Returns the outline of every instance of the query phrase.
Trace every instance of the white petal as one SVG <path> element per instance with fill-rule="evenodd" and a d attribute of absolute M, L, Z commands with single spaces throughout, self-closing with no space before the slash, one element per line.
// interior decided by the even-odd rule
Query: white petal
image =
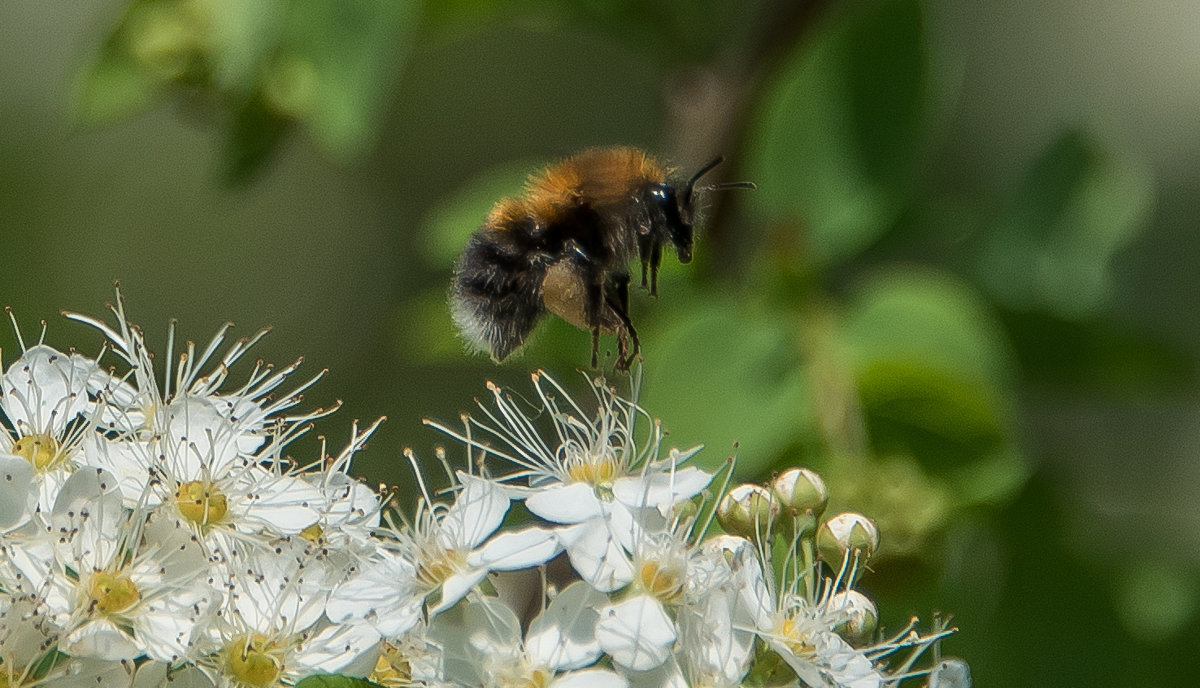
<path fill-rule="evenodd" d="M 304 668 L 298 674 L 319 673 L 337 673 L 361 676 L 370 671 L 378 655 L 380 638 L 375 630 L 365 624 L 330 625 L 306 640 L 292 657 L 297 669 Z M 355 669 L 347 669 L 353 664 Z"/>
<path fill-rule="evenodd" d="M 631 507 L 665 507 L 673 505 L 697 495 L 711 482 L 714 475 L 695 467 L 687 467 L 668 472 L 648 473 L 643 476 L 631 476 L 617 479 L 613 485 L 613 493 L 616 499 Z"/>
<path fill-rule="evenodd" d="M 206 613 L 210 605 L 209 599 L 203 593 L 212 591 L 201 585 L 189 589 L 175 589 L 169 597 L 164 596 L 151 600 L 132 622 L 141 648 L 145 654 L 151 658 L 167 662 L 173 662 L 185 656 L 196 624 Z"/>
<path fill-rule="evenodd" d="M 359 571 L 355 576 L 339 584 L 332 592 L 326 604 L 326 613 L 330 620 L 338 624 L 362 620 L 371 625 L 384 637 L 391 638 L 398 636 L 412 628 L 419 619 L 423 600 L 415 591 L 415 569 L 411 564 L 389 553 L 380 551 L 371 559 L 359 563 Z"/>
<path fill-rule="evenodd" d="M 325 502 L 319 490 L 306 481 L 298 477 L 276 475 L 264 469 L 254 467 L 244 472 L 239 481 L 246 491 L 244 501 L 234 507 L 238 512 L 232 518 L 242 532 L 258 533 L 264 526 L 277 533 L 295 535 L 317 522 L 319 515 L 317 508 Z"/>
<path fill-rule="evenodd" d="M 11 365 L 0 381 L 0 405 L 20 435 L 40 433 L 59 434 L 73 418 L 86 410 L 88 402 L 86 387 L 90 372 L 82 367 L 83 357 L 79 369 L 71 357 L 44 345 L 38 345 L 29 349 Z"/>
<path fill-rule="evenodd" d="M 633 580 L 633 567 L 626 552 L 613 537 L 605 520 L 596 518 L 577 525 L 563 528 L 558 531 L 572 565 L 581 578 L 602 592 L 610 592 L 623 587 Z"/>
<path fill-rule="evenodd" d="M 818 661 L 826 668 L 825 674 L 834 681 L 836 686 L 848 688 L 878 688 L 883 685 L 883 679 L 869 659 L 860 651 L 854 648 L 840 637 L 830 631 L 816 635 L 815 646 Z"/>
<path fill-rule="evenodd" d="M 584 483 L 554 485 L 543 488 L 526 497 L 525 502 L 527 508 L 533 513 L 552 522 L 563 524 L 573 524 L 603 515 L 603 506 L 596 496 L 594 486 Z"/>
<path fill-rule="evenodd" d="M 489 570 L 513 570 L 535 566 L 544 563 L 558 554 L 563 547 L 554 531 L 536 527 L 530 527 L 516 532 L 502 533 L 477 550 L 471 553 L 467 560 L 468 566 L 485 568 Z"/>
<path fill-rule="evenodd" d="M 158 492 L 147 488 L 150 484 L 148 468 L 152 461 L 152 451 L 146 442 L 134 440 L 110 440 L 98 433 L 90 433 L 84 437 L 82 444 L 83 460 L 86 465 L 104 469 L 114 474 L 127 506 L 133 508 L 140 504 L 153 507 L 161 503 L 161 498 Z"/>
<path fill-rule="evenodd" d="M 599 617 L 599 609 L 607 603 L 607 596 L 582 581 L 577 581 L 560 592 L 550 604 L 546 610 L 531 622 L 525 640 L 525 651 L 531 660 L 557 671 L 579 669 L 593 664 L 600 657 L 601 649 L 595 638 L 595 627 Z"/>
<path fill-rule="evenodd" d="M 506 491 L 491 481 L 458 472 L 457 477 L 463 488 L 441 522 L 442 545 L 447 549 L 462 550 L 474 549 L 498 528 L 509 508 L 510 500 Z"/>
<path fill-rule="evenodd" d="M 36 493 L 33 488 L 33 466 L 23 458 L 7 456 L 0 456 L 0 531 L 18 526 L 27 521 L 36 503 Z"/>
<path fill-rule="evenodd" d="M 558 677 L 550 684 L 550 688 L 628 688 L 629 684 L 626 679 L 612 671 L 604 669 L 592 669 L 588 670 L 569 672 Z"/>
<path fill-rule="evenodd" d="M 133 658 L 141 654 L 141 650 L 130 637 L 105 617 L 99 617 L 88 622 L 68 635 L 61 649 L 74 657 L 86 657 L 113 661 Z"/>
<path fill-rule="evenodd" d="M 120 543 L 119 534 L 126 524 L 127 518 L 115 477 L 104 470 L 85 468 L 74 472 L 64 483 L 54 504 L 51 520 L 56 532 L 70 534 L 57 540 L 60 557 L 77 570 L 99 570 L 108 567 Z"/>
<path fill-rule="evenodd" d="M 596 635 L 601 647 L 618 665 L 637 671 L 645 671 L 661 665 L 670 655 L 676 636 L 676 627 L 658 600 L 646 595 L 640 595 L 602 609 L 596 629 Z"/>
<path fill-rule="evenodd" d="M 441 586 L 441 599 L 437 605 L 429 611 L 430 615 L 435 615 L 453 606 L 470 592 L 487 574 L 487 569 L 472 569 L 467 571 L 454 574 L 448 577 Z"/>
<path fill-rule="evenodd" d="M 467 641 L 470 648 L 485 657 L 490 655 L 511 656 L 519 653 L 521 626 L 520 621 L 509 606 L 495 597 L 479 596 L 470 601 L 464 611 L 464 624 L 468 633 Z"/>

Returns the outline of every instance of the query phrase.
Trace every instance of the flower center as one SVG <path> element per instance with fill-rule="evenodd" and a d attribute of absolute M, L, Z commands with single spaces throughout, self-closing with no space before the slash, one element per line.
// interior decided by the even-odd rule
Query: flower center
<path fill-rule="evenodd" d="M 175 495 L 177 507 L 184 518 L 197 525 L 204 526 L 219 522 L 226 516 L 228 509 L 227 499 L 216 486 L 206 481 L 190 481 L 180 485 Z"/>
<path fill-rule="evenodd" d="M 374 683 L 385 686 L 410 686 L 412 681 L 412 669 L 411 664 L 405 655 L 395 646 L 385 643 L 384 648 L 377 661 L 369 680 Z"/>
<path fill-rule="evenodd" d="M 256 688 L 266 688 L 275 684 L 282 672 L 283 649 L 275 642 L 268 639 L 263 634 L 254 634 L 250 636 L 238 636 L 225 645 L 227 674 L 240 685 Z"/>
<path fill-rule="evenodd" d="M 600 456 L 581 455 L 567 460 L 567 474 L 574 482 L 581 482 L 598 487 L 610 487 L 620 473 L 620 468 L 615 456 L 609 451 Z"/>
<path fill-rule="evenodd" d="M 465 566 L 466 560 L 466 555 L 455 550 L 431 549 L 425 552 L 417 572 L 417 579 L 432 587 L 436 587 Z"/>
<path fill-rule="evenodd" d="M 316 542 L 323 536 L 323 529 L 319 523 L 314 523 L 307 527 L 299 533 L 299 536 L 310 542 Z"/>
<path fill-rule="evenodd" d="M 89 583 L 89 594 L 94 608 L 104 614 L 118 614 L 132 608 L 140 599 L 140 594 L 136 585 L 125 574 L 102 571 L 92 574 Z"/>
<path fill-rule="evenodd" d="M 498 688 L 546 688 L 551 682 L 554 677 L 554 673 L 545 667 L 532 667 L 525 661 L 518 660 L 501 667 L 492 667 L 491 675 L 493 680 L 492 684 Z"/>
<path fill-rule="evenodd" d="M 43 471 L 53 467 L 59 457 L 59 446 L 57 441 L 48 435 L 42 434 L 24 436 L 16 441 L 11 450 L 13 454 L 23 457 L 38 471 Z"/>
<path fill-rule="evenodd" d="M 816 650 L 815 646 L 811 641 L 811 632 L 806 629 L 802 629 L 795 616 L 791 615 L 784 618 L 776 634 L 781 637 L 785 646 L 797 657 L 807 659 L 812 657 Z"/>
<path fill-rule="evenodd" d="M 665 565 L 652 561 L 646 561 L 641 564 L 638 571 L 638 583 L 645 591 L 664 603 L 673 603 L 680 599 L 684 591 L 685 578 L 679 566 Z"/>

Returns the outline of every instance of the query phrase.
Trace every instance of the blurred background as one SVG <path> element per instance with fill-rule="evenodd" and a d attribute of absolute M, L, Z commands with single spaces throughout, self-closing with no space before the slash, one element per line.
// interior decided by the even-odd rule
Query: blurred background
<path fill-rule="evenodd" d="M 345 408 L 292 448 L 297 457 L 318 452 L 317 433 L 340 448 L 354 419 L 389 418 L 355 466 L 366 479 L 412 489 L 401 448 L 429 457 L 446 439 L 420 423 L 424 416 L 454 423 L 491 380 L 530 397 L 529 371 L 542 367 L 582 391 L 590 336 L 549 318 L 522 355 L 500 366 L 464 351 L 450 320 L 445 299 L 454 258 L 497 198 L 519 192 L 526 174 L 589 145 L 636 144 L 674 163 L 684 176 L 719 153 L 729 160 L 715 175 L 760 186 L 708 197 L 691 266 L 667 257 L 657 300 L 635 290 L 631 310 L 645 353 L 641 400 L 681 447 L 704 442 L 703 461 L 714 467 L 736 451 L 739 479 L 765 479 L 775 468 L 803 463 L 825 475 L 836 509 L 856 508 L 880 521 L 886 550 L 865 581 L 891 627 L 941 609 L 963 630 L 943 650 L 970 660 L 978 686 L 1194 686 L 1188 651 L 1200 647 L 1200 387 L 1200 239 L 1200 6 L 1193 2 L 876 0 L 844 3 L 765 0 L 743 2 L 276 0 L 47 0 L 0 3 L 0 294 L 28 341 L 47 319 L 50 344 L 98 352 L 98 335 L 57 315 L 63 309 L 102 316 L 119 279 L 129 315 L 161 351 L 171 317 L 184 337 L 204 342 L 227 320 L 239 336 L 272 326 L 257 355 L 281 366 L 302 355 L 308 372 L 330 369 L 305 404 Z M 17 339 L 0 338 L 11 361 Z"/>

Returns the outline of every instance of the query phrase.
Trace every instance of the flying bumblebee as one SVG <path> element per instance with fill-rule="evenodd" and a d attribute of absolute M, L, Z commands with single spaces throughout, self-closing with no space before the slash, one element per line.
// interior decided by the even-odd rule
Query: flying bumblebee
<path fill-rule="evenodd" d="M 682 183 L 669 178 L 667 169 L 646 153 L 631 146 L 587 149 L 529 177 L 524 195 L 500 200 L 472 236 L 456 264 L 450 295 L 455 324 L 474 347 L 487 352 L 499 363 L 521 346 L 546 310 L 592 334 L 592 368 L 598 365 L 599 335 L 616 333 L 618 345 L 617 369 L 627 369 L 640 349 L 637 333 L 629 317 L 629 265 L 635 255 L 641 260 L 641 284 L 655 294 L 664 245 L 671 245 L 682 264 L 692 261 L 695 182 L 723 161 L 717 157 Z M 751 182 L 716 184 L 709 189 L 755 188 Z"/>

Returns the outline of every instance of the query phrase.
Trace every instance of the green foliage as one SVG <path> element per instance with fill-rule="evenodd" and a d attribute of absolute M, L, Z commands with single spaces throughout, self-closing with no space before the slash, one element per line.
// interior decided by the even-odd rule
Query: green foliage
<path fill-rule="evenodd" d="M 1153 183 L 1149 172 L 1135 162 L 1115 156 L 1078 131 L 1071 130 L 1053 142 L 1032 165 L 1016 189 L 1002 199 L 1000 214 L 986 233 L 977 265 L 983 284 L 1003 304 L 1018 310 L 1042 310 L 1058 316 L 1076 319 L 1096 313 L 1109 302 L 1113 292 L 1109 267 L 1114 255 L 1128 245 L 1146 224 L 1153 199 Z"/>
<path fill-rule="evenodd" d="M 847 258 L 868 246 L 890 227 L 899 211 L 914 168 L 914 159 L 925 136 L 929 75 L 920 8 L 916 0 L 891 0 L 839 12 L 838 19 L 810 41 L 801 43 L 780 69 L 777 80 L 764 92 L 762 110 L 750 132 L 747 175 L 761 186 L 752 208 L 761 221 L 802 230 L 803 253 L 818 265 Z"/>
<path fill-rule="evenodd" d="M 302 123 L 321 150 L 343 161 L 358 157 L 374 142 L 390 85 L 394 82 L 420 2 L 380 0 L 317 0 L 302 2 L 271 0 L 248 3 L 226 0 L 134 0 L 106 41 L 78 88 L 77 112 L 84 122 L 103 122 L 132 114 L 166 96 L 185 95 L 213 107 L 227 125 L 229 142 L 225 157 L 226 173 L 236 181 L 257 170 L 276 150 L 291 122 Z"/>
<path fill-rule="evenodd" d="M 296 688 L 382 688 L 377 684 L 364 679 L 328 674 L 319 674 L 306 677 L 295 684 Z"/>

